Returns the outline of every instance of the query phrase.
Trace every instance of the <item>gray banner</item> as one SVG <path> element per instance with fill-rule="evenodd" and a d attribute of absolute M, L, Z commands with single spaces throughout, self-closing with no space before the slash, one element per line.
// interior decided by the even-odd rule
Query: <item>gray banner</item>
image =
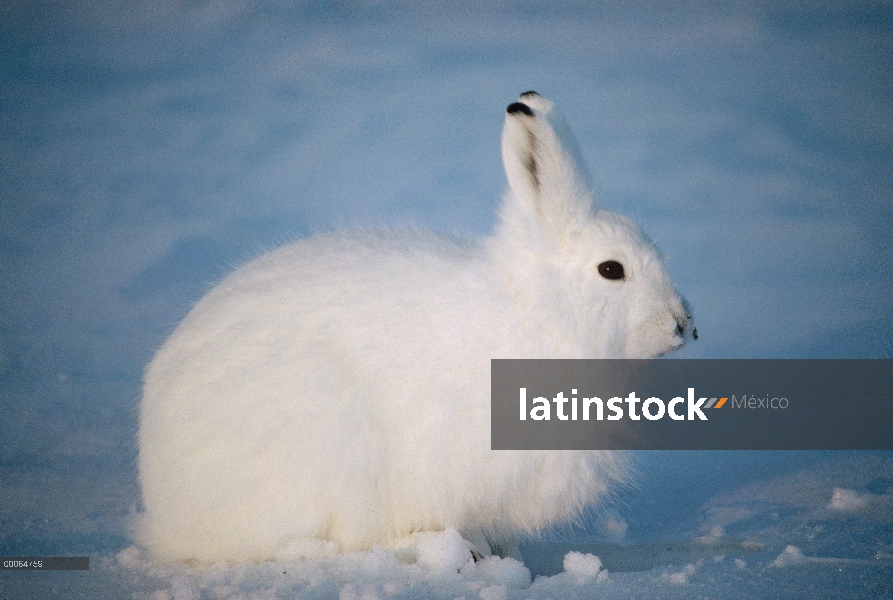
<path fill-rule="evenodd" d="M 501 360 L 491 360 L 491 448 L 497 450 L 587 449 L 592 450 L 645 449 L 666 450 L 893 450 L 893 360 L 690 360 L 670 359 L 648 360 Z"/>

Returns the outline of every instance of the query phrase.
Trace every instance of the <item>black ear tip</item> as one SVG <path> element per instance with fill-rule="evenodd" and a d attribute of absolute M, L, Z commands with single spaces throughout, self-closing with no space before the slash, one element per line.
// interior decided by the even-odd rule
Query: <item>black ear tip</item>
<path fill-rule="evenodd" d="M 520 113 L 524 114 L 528 116 L 533 116 L 533 112 L 530 107 L 520 102 L 516 102 L 509 105 L 506 110 L 508 114 L 515 114 Z"/>
<path fill-rule="evenodd" d="M 541 96 L 535 91 L 532 90 L 525 92 L 520 95 L 520 98 L 531 97 L 536 97 Z"/>

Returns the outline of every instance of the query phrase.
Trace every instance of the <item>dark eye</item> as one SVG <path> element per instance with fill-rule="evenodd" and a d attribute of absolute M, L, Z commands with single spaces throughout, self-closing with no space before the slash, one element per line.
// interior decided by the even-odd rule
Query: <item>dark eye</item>
<path fill-rule="evenodd" d="M 598 265 L 598 272 L 603 277 L 610 280 L 617 280 L 624 279 L 625 275 L 623 264 L 613 260 L 609 260 Z"/>

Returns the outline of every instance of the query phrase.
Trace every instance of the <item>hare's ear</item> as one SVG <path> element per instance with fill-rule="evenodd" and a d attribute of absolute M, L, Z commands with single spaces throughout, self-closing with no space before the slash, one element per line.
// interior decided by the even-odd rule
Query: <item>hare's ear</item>
<path fill-rule="evenodd" d="M 588 175 L 581 161 L 576 143 L 560 113 L 551 102 L 533 91 L 520 95 L 519 101 L 508 106 L 502 138 L 503 160 L 511 193 L 507 199 L 505 209 L 525 215 L 526 226 L 545 226 L 548 231 L 561 234 L 581 221 L 593 208 L 593 195 Z"/>

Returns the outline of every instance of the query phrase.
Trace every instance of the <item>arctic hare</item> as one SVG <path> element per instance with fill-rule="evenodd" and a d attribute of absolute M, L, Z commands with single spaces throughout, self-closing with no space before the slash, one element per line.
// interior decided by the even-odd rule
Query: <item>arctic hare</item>
<path fill-rule="evenodd" d="M 414 532 L 456 528 L 467 539 L 504 551 L 522 536 L 576 516 L 625 474 L 623 455 L 609 452 L 498 452 L 490 450 L 490 358 L 640 358 L 657 356 L 683 345 L 690 319 L 656 249 L 629 219 L 594 207 L 592 192 L 569 131 L 550 101 L 529 91 L 507 109 L 501 148 L 509 185 L 493 236 L 468 241 L 421 232 L 391 231 L 317 236 L 275 250 L 234 271 L 199 302 L 148 364 L 140 413 L 139 468 L 144 510 L 137 523 L 138 537 L 157 559 L 236 562 L 268 560 L 291 541 L 313 537 L 336 541 L 344 551 L 386 545 Z"/>

